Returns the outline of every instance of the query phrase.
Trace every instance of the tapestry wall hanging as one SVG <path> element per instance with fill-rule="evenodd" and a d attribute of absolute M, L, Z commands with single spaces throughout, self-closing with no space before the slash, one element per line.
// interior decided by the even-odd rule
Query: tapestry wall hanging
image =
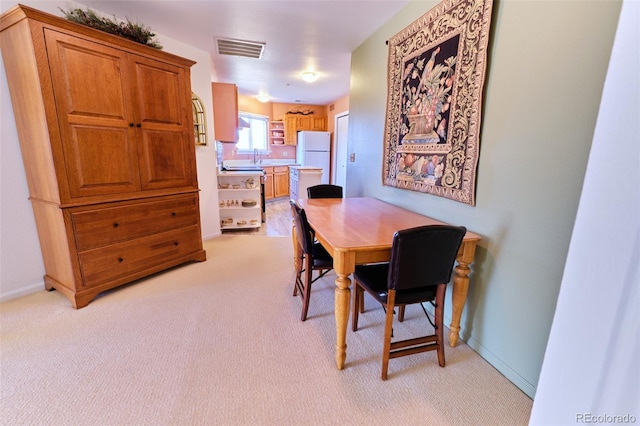
<path fill-rule="evenodd" d="M 475 187 L 479 148 L 479 136 L 481 121 L 481 108 L 492 5 L 492 0 L 444 0 L 389 40 L 387 108 L 385 122 L 383 176 L 384 185 L 436 195 L 475 206 Z"/>

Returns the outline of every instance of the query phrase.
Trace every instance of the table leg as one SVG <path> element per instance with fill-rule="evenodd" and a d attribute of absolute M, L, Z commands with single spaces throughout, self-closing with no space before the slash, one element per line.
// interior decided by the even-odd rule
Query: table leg
<path fill-rule="evenodd" d="M 350 294 L 350 288 L 351 281 L 348 275 L 338 275 L 335 282 L 336 286 L 334 303 L 336 327 L 336 335 L 335 358 L 338 369 L 343 370 L 346 358 L 346 351 L 347 347 L 346 340 L 346 334 L 349 316 Z"/>
<path fill-rule="evenodd" d="M 459 339 L 460 324 L 462 311 L 464 307 L 467 297 L 469 283 L 469 279 L 468 275 L 470 271 L 469 264 L 472 263 L 475 255 L 476 241 L 463 242 L 456 259 L 458 263 L 454 269 L 452 300 L 452 318 L 450 326 L 449 343 L 451 347 L 455 347 Z"/>
<path fill-rule="evenodd" d="M 349 275 L 354 272 L 355 266 L 355 254 L 348 252 L 333 252 L 333 265 L 337 275 L 335 282 L 336 286 L 334 304 L 336 331 L 335 360 L 339 370 L 343 370 L 346 359 L 346 351 L 347 347 L 346 340 L 346 335 L 349 316 L 350 302 L 350 288 L 351 282 Z"/>

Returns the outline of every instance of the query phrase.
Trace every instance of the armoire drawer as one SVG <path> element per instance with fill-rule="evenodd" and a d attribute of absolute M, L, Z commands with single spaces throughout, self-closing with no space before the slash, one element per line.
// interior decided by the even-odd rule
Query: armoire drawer
<path fill-rule="evenodd" d="M 160 200 L 139 202 L 111 207 L 105 207 L 83 210 L 71 213 L 71 219 L 76 241 L 77 250 L 80 251 L 133 239 L 156 233 L 198 224 L 199 214 L 197 195 L 190 194 L 186 196 L 179 196 L 167 197 Z"/>
<path fill-rule="evenodd" d="M 80 266 L 83 279 L 84 287 L 90 287 L 126 276 L 136 272 L 151 268 L 157 265 L 192 253 L 201 250 L 201 237 L 198 225 L 153 235 L 104 247 L 94 249 L 79 253 Z"/>

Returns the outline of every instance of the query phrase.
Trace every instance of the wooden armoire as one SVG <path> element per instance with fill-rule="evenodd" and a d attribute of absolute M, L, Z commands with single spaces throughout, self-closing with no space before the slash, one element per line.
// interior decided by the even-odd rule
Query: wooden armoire
<path fill-rule="evenodd" d="M 191 100 L 190 68 L 194 62 L 156 49 L 74 23 L 18 4 L 0 17 L 0 42 L 45 269 L 45 288 L 62 292 L 76 308 L 84 307 L 101 292 L 186 262 L 207 260 L 202 244 Z"/>

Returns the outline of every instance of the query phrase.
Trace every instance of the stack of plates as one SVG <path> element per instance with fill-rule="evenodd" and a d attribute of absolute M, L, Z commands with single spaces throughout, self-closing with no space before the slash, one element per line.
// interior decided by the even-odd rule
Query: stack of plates
<path fill-rule="evenodd" d="M 243 207 L 251 207 L 256 206 L 257 202 L 256 200 L 250 200 L 246 199 L 248 200 L 242 200 L 241 204 L 242 204 Z"/>

